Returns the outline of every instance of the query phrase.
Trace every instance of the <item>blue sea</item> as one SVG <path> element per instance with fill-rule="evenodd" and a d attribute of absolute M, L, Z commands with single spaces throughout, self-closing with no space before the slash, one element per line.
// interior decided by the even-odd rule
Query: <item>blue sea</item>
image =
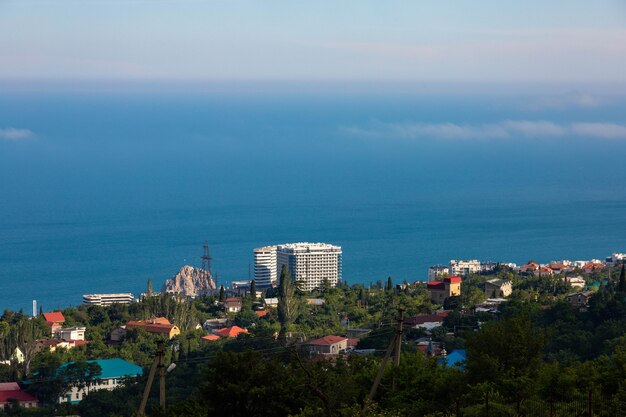
<path fill-rule="evenodd" d="M 199 266 L 203 242 L 208 240 L 218 284 L 248 278 L 254 247 L 291 241 L 323 241 L 343 247 L 343 278 L 349 283 L 370 283 L 391 276 L 395 282 L 425 280 L 428 266 L 457 258 L 515 262 L 602 258 L 616 251 L 626 252 L 626 141 L 618 132 L 626 122 L 626 96 L 606 92 L 581 101 L 579 92 L 561 91 L 503 92 L 496 88 L 468 92 L 386 89 L 246 88 L 109 88 L 8 88 L 6 83 L 0 87 L 0 309 L 29 309 L 34 298 L 47 310 L 81 303 L 82 294 L 102 292 L 143 292 L 150 277 L 157 287 L 186 264 Z M 21 129 L 18 139 L 7 133 L 10 128 Z"/>

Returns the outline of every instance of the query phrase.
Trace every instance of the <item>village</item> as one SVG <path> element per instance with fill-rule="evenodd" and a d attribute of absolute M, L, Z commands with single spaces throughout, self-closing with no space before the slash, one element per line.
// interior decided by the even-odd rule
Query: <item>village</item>
<path fill-rule="evenodd" d="M 3 334 L 1 371 L 0 408 L 7 409 L 78 405 L 93 392 L 110 390 L 146 380 L 145 370 L 156 356 L 157 343 L 166 343 L 162 366 L 184 362 L 195 356 L 223 350 L 296 348 L 307 360 L 333 363 L 354 356 L 381 356 L 387 350 L 390 337 L 396 333 L 401 341 L 394 350 L 399 359 L 402 350 L 433 358 L 443 367 L 466 368 L 465 340 L 485 323 L 497 319 L 509 300 L 523 300 L 545 306 L 564 302 L 580 314 L 586 312 L 595 293 L 603 288 L 624 285 L 624 254 L 615 253 L 603 260 L 563 261 L 541 264 L 531 261 L 521 266 L 473 260 L 451 260 L 449 264 L 429 267 L 427 282 L 393 283 L 391 277 L 369 286 L 324 282 L 320 288 L 304 292 L 283 266 L 277 286 L 257 290 L 255 281 L 236 283 L 229 288 L 215 288 L 202 294 L 181 294 L 170 291 L 152 292 L 152 283 L 138 301 L 121 294 L 85 295 L 85 305 L 60 311 L 33 312 L 34 318 L 5 310 L 0 323 Z M 202 279 L 204 269 L 186 267 L 182 270 Z M 41 388 L 47 384 L 59 384 L 53 396 Z M 81 374 L 90 368 L 89 378 L 76 374 L 77 365 Z"/>

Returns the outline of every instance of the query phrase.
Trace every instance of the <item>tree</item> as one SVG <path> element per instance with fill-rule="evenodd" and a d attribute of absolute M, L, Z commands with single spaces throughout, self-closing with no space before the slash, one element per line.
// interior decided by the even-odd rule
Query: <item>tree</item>
<path fill-rule="evenodd" d="M 326 294 L 332 287 L 332 286 L 328 278 L 329 277 L 324 277 L 322 284 L 322 288 L 321 289 L 324 294 Z"/>
<path fill-rule="evenodd" d="M 390 275 L 387 279 L 387 283 L 386 290 L 387 292 L 391 292 L 393 288 L 393 285 L 391 276 Z"/>
<path fill-rule="evenodd" d="M 250 297 L 253 302 L 256 301 L 256 294 L 257 290 L 256 289 L 256 283 L 254 279 L 251 281 L 250 288 Z"/>
<path fill-rule="evenodd" d="M 298 307 L 297 300 L 295 296 L 295 291 L 296 289 L 289 271 L 286 265 L 283 265 L 281 271 L 279 289 L 278 317 L 281 324 L 281 336 L 285 336 L 288 326 L 294 321 L 298 314 Z"/>
<path fill-rule="evenodd" d="M 151 278 L 149 278 L 147 284 L 147 297 L 151 297 L 153 293 L 153 289 L 152 282 Z"/>
<path fill-rule="evenodd" d="M 626 292 L 626 277 L 625 266 L 626 262 L 623 262 L 620 274 L 618 286 L 618 292 L 622 293 Z"/>
<path fill-rule="evenodd" d="M 225 300 L 225 290 L 223 286 L 223 285 L 220 286 L 219 297 L 219 301 L 222 302 Z"/>
<path fill-rule="evenodd" d="M 83 360 L 64 365 L 59 373 L 61 378 L 68 381 L 80 391 L 86 388 L 88 394 L 89 393 L 89 389 L 96 379 L 101 374 L 102 368 L 95 362 L 92 361 L 88 362 Z"/>

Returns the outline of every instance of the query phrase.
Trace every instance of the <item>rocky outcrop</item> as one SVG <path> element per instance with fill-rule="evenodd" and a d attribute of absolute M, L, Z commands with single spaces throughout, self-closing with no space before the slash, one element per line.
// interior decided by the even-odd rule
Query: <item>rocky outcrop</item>
<path fill-rule="evenodd" d="M 176 293 L 182 295 L 196 297 L 211 294 L 216 288 L 215 282 L 208 271 L 190 266 L 184 265 L 177 274 L 170 279 L 166 280 L 161 290 L 163 292 Z"/>

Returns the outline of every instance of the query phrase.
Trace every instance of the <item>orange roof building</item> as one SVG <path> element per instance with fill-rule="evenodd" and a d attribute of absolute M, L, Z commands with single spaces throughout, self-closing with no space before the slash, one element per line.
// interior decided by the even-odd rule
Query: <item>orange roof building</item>
<path fill-rule="evenodd" d="M 167 335 L 169 339 L 171 339 L 180 334 L 180 329 L 175 325 L 170 323 L 166 318 L 162 317 L 150 319 L 149 320 L 129 321 L 126 325 L 126 329 L 138 328 L 142 328 L 150 333 L 157 334 L 162 334 Z"/>
<path fill-rule="evenodd" d="M 264 317 L 270 312 L 267 310 L 258 310 L 254 313 L 260 318 Z"/>
<path fill-rule="evenodd" d="M 49 312 L 43 313 L 43 316 L 46 321 L 49 325 L 54 324 L 61 324 L 65 322 L 65 319 L 61 311 L 56 311 L 54 312 Z"/>
<path fill-rule="evenodd" d="M 308 343 L 311 354 L 331 355 L 335 355 L 348 348 L 349 339 L 345 337 L 332 335 L 328 335 L 321 338 L 309 341 Z"/>
<path fill-rule="evenodd" d="M 235 325 L 228 327 L 219 329 L 214 332 L 214 334 L 219 336 L 222 337 L 237 337 L 241 334 L 249 334 L 249 332 L 245 329 Z"/>

